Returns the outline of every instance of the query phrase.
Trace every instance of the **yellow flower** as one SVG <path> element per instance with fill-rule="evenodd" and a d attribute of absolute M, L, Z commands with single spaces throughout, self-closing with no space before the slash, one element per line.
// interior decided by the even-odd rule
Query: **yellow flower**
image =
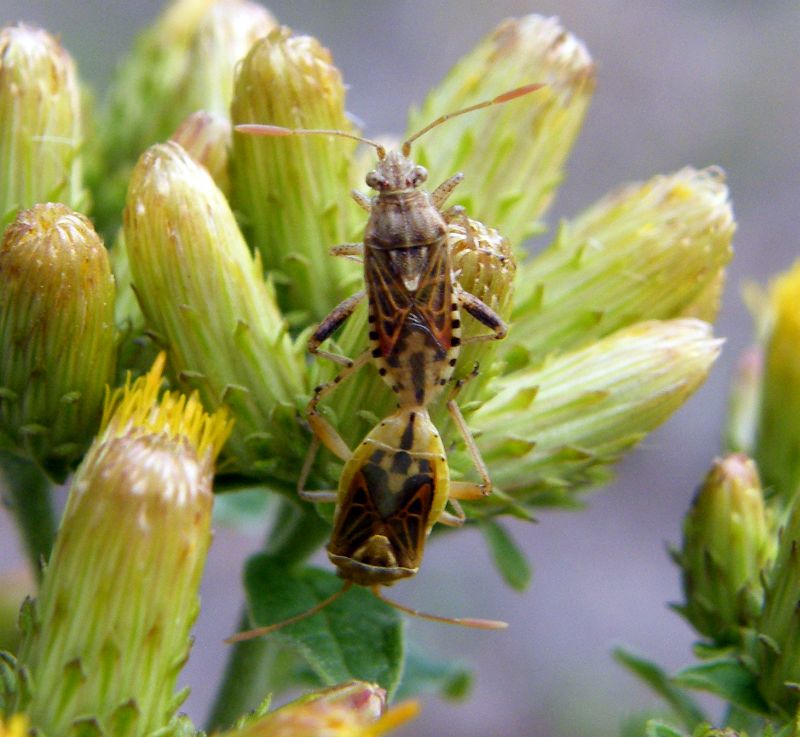
<path fill-rule="evenodd" d="M 0 719 L 0 737 L 25 737 L 28 733 L 28 720 L 26 716 L 22 714 L 15 714 L 6 720 Z"/>
<path fill-rule="evenodd" d="M 232 423 L 224 409 L 208 416 L 196 397 L 168 391 L 158 398 L 166 356 L 161 354 L 148 374 L 114 392 L 107 400 L 101 431 L 74 476 L 58 536 L 37 600 L 22 620 L 25 628 L 18 666 L 35 685 L 27 710 L 33 725 L 47 734 L 67 734 L 75 723 L 91 718 L 104 735 L 147 736 L 172 719 L 186 692 L 174 693 L 177 676 L 188 654 L 190 629 L 199 609 L 198 590 L 211 535 L 212 482 L 216 458 L 230 431 Z"/>

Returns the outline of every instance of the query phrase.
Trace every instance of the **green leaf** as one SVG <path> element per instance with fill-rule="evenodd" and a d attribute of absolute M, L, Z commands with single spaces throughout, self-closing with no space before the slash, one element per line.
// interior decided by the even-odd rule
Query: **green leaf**
<path fill-rule="evenodd" d="M 466 668 L 457 662 L 442 662 L 429 658 L 419 646 L 409 644 L 408 652 L 401 682 L 394 696 L 395 700 L 399 701 L 426 693 L 437 693 L 442 697 L 457 700 L 466 698 L 472 684 L 472 673 Z"/>
<path fill-rule="evenodd" d="M 617 647 L 612 653 L 616 660 L 644 682 L 671 705 L 676 714 L 688 729 L 693 729 L 699 724 L 707 720 L 703 712 L 692 697 L 682 689 L 677 687 L 658 665 L 642 657 Z"/>
<path fill-rule="evenodd" d="M 240 530 L 251 530 L 263 528 L 266 515 L 275 497 L 262 486 L 253 486 L 222 493 L 216 495 L 214 505 L 214 525 L 230 527 Z"/>
<path fill-rule="evenodd" d="M 506 583 L 517 591 L 524 591 L 531 581 L 532 571 L 524 552 L 522 551 L 504 525 L 492 519 L 485 519 L 480 522 L 480 527 L 489 548 L 493 563 Z"/>
<path fill-rule="evenodd" d="M 645 729 L 645 733 L 646 737 L 687 737 L 686 734 L 669 724 L 656 719 L 652 719 L 647 722 Z"/>
<path fill-rule="evenodd" d="M 769 707 L 759 693 L 755 676 L 733 657 L 706 662 L 684 669 L 675 675 L 673 680 L 676 684 L 713 693 L 741 708 L 760 714 L 768 714 Z"/>
<path fill-rule="evenodd" d="M 353 679 L 379 683 L 390 695 L 397 688 L 402 670 L 404 657 L 403 621 L 397 611 L 375 597 L 366 589 L 354 587 L 316 615 L 269 634 L 298 651 L 323 685 L 331 685 Z M 259 554 L 249 559 L 245 572 L 245 586 L 255 627 L 277 623 L 304 612 L 342 588 L 342 581 L 331 573 L 310 567 L 290 569 L 277 558 L 264 554 Z"/>

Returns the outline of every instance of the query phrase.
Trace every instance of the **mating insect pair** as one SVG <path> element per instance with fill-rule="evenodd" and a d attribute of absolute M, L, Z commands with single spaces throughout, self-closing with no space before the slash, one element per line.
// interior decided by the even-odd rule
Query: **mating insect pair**
<path fill-rule="evenodd" d="M 339 592 L 290 620 L 235 635 L 231 642 L 255 637 L 314 614 L 356 584 L 370 587 L 375 595 L 406 612 L 434 620 L 485 628 L 505 627 L 501 621 L 445 618 L 424 614 L 385 599 L 379 589 L 418 572 L 426 538 L 436 522 L 458 526 L 465 521 L 457 499 L 477 499 L 492 491 L 488 472 L 453 396 L 446 405 L 468 448 L 481 482 L 451 481 L 442 441 L 428 414 L 428 407 L 452 377 L 461 346 L 461 310 L 471 315 L 492 332 L 471 337 L 470 341 L 502 339 L 506 333 L 504 321 L 479 299 L 462 288 L 454 276 L 448 240 L 448 223 L 462 221 L 468 238 L 471 231 L 462 207 L 443 208 L 446 200 L 464 176 L 455 174 L 429 193 L 421 189 L 428 173 L 410 159 L 411 142 L 452 117 L 515 99 L 541 88 L 539 84 L 521 87 L 489 100 L 438 118 L 405 141 L 400 150 L 387 152 L 380 144 L 343 131 L 294 129 L 252 124 L 237 126 L 237 131 L 261 135 L 333 135 L 353 138 L 377 149 L 377 167 L 366 176 L 366 184 L 377 193 L 372 199 L 356 191 L 353 199 L 370 214 L 363 242 L 336 246 L 333 254 L 363 259 L 365 288 L 340 304 L 321 322 L 309 340 L 309 351 L 345 366 L 333 380 L 316 388 L 306 414 L 315 435 L 297 487 L 301 497 L 309 501 L 337 503 L 334 526 L 327 552 L 345 583 Z M 353 452 L 318 410 L 321 400 L 371 359 L 396 396 L 399 409 L 376 425 Z M 322 344 L 347 320 L 366 296 L 368 302 L 369 348 L 355 359 L 320 349 Z M 337 491 L 308 491 L 303 489 L 320 442 L 345 462 Z M 449 501 L 456 513 L 445 510 Z"/>

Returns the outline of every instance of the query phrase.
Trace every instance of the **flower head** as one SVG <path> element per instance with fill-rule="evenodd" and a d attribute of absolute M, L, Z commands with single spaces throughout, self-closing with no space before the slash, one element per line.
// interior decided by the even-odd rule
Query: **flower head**
<path fill-rule="evenodd" d="M 741 454 L 733 454 L 715 462 L 699 490 L 684 523 L 683 547 L 676 557 L 683 570 L 683 582 L 686 604 L 680 609 L 700 633 L 722 645 L 741 640 L 740 628 L 752 626 L 761 609 L 763 594 L 762 580 L 775 555 L 775 542 L 770 515 L 766 507 L 756 467 L 752 460 Z"/>
<path fill-rule="evenodd" d="M 75 65 L 71 57 L 50 34 L 40 29 L 19 24 L 0 29 L 0 223 L 18 209 L 49 201 L 62 202 L 81 210 L 87 203 L 82 180 L 82 159 L 79 152 L 82 145 L 81 96 Z"/>
<path fill-rule="evenodd" d="M 112 379 L 115 365 L 116 339 L 114 321 L 115 286 L 105 247 L 87 218 L 62 204 L 42 204 L 21 212 L 6 230 L 0 248 L 0 355 L 0 433 L 16 451 L 34 459 L 56 479 L 63 479 L 71 464 L 81 457 L 97 427 L 106 385 Z"/>
<path fill-rule="evenodd" d="M 377 737 L 402 724 L 416 715 L 419 707 L 415 702 L 404 702 L 387 710 L 385 690 L 373 684 L 352 682 L 307 695 L 262 717 L 252 719 L 241 727 L 224 733 L 219 737 Z"/>
<path fill-rule="evenodd" d="M 224 409 L 208 416 L 196 398 L 169 391 L 158 398 L 165 358 L 162 353 L 148 374 L 112 394 L 106 403 L 102 429 L 75 475 L 54 550 L 35 604 L 26 617 L 19 667 L 33 685 L 28 711 L 33 725 L 48 734 L 63 734 L 90 719 L 98 735 L 147 735 L 173 718 L 186 693 L 173 693 L 177 676 L 188 655 L 189 632 L 198 611 L 197 593 L 211 534 L 210 527 L 214 462 L 232 427 Z"/>
<path fill-rule="evenodd" d="M 773 488 L 787 505 L 796 497 L 800 489 L 800 432 L 797 421 L 800 411 L 800 272 L 800 260 L 789 271 L 777 278 L 770 288 L 769 299 L 769 328 L 765 347 L 760 410 L 755 448 L 755 455 L 766 484 Z"/>

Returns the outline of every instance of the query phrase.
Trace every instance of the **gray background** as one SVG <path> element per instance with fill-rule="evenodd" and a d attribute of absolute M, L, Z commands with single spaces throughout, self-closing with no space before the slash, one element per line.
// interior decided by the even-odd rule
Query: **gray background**
<path fill-rule="evenodd" d="M 665 605 L 680 598 L 678 577 L 665 552 L 665 543 L 679 541 L 681 520 L 694 488 L 717 451 L 728 383 L 737 356 L 750 340 L 751 323 L 738 293 L 745 278 L 765 282 L 776 270 L 788 267 L 797 254 L 800 225 L 800 114 L 798 46 L 800 15 L 796 2 L 551 0 L 528 3 L 500 0 L 482 5 L 453 2 L 287 2 L 269 6 L 281 22 L 317 36 L 330 48 L 349 85 L 348 109 L 364 122 L 366 135 L 402 131 L 407 104 L 416 103 L 459 57 L 504 17 L 532 12 L 559 16 L 568 29 L 584 40 L 598 65 L 599 88 L 568 169 L 568 177 L 548 221 L 571 215 L 623 181 L 643 179 L 684 166 L 718 164 L 726 169 L 739 224 L 735 257 L 717 331 L 728 343 L 708 382 L 667 425 L 649 437 L 620 467 L 617 483 L 591 496 L 586 511 L 542 513 L 538 526 L 512 525 L 536 566 L 532 587 L 522 596 L 505 588 L 493 571 L 479 535 L 468 529 L 429 546 L 423 573 L 392 594 L 425 610 L 502 617 L 512 625 L 505 633 L 479 633 L 412 621 L 408 629 L 432 650 L 455 655 L 478 670 L 472 700 L 462 705 L 426 698 L 422 716 L 401 733 L 474 736 L 614 734 L 624 716 L 652 705 L 653 699 L 610 660 L 609 648 L 623 642 L 674 669 L 690 661 L 691 632 Z M 115 57 L 128 47 L 137 28 L 157 14 L 160 3 L 88 0 L 78 3 L 2 0 L 0 20 L 27 20 L 55 31 L 78 60 L 83 76 L 101 89 L 107 84 Z M 201 724 L 225 659 L 222 638 L 233 631 L 241 596 L 237 579 L 242 559 L 258 544 L 259 535 L 243 536 L 218 528 L 203 587 L 203 605 L 194 652 L 182 681 L 194 688 L 186 709 Z M 5 571 L 22 563 L 5 512 L 0 511 L 0 554 Z"/>

